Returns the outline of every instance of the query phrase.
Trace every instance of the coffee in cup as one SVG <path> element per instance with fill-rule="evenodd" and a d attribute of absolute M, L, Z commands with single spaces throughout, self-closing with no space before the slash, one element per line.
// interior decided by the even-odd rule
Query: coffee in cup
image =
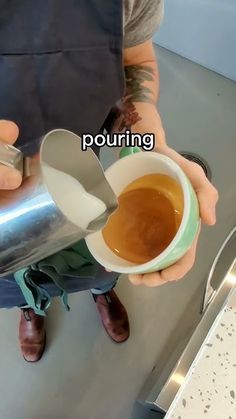
<path fill-rule="evenodd" d="M 119 208 L 110 217 L 108 222 L 102 232 L 104 240 L 108 247 L 118 256 L 130 262 L 137 264 L 143 264 L 156 257 L 166 249 L 173 239 L 176 234 L 181 223 L 183 212 L 184 203 L 182 189 L 179 183 L 174 179 L 167 175 L 161 174 L 150 174 L 140 177 L 129 184 L 118 197 Z"/>

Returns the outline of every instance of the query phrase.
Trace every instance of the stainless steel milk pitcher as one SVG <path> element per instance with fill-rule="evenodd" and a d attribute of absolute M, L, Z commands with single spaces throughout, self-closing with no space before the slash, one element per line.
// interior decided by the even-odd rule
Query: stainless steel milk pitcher
<path fill-rule="evenodd" d="M 32 157 L 25 156 L 15 147 L 0 143 L 0 163 L 18 169 L 23 175 L 22 185 L 15 191 L 0 191 L 0 276 L 6 275 L 38 261 L 71 245 L 91 233 L 102 229 L 106 223 L 110 214 L 117 208 L 117 199 L 106 179 L 101 165 L 93 150 L 81 151 L 81 140 L 77 135 L 65 130 L 59 129 L 50 132 L 39 140 L 38 153 Z M 45 163 L 56 169 L 62 171 L 76 178 L 87 191 L 105 203 L 106 211 L 91 222 L 86 229 L 81 228 L 70 221 L 62 212 L 53 199 L 52 189 L 49 189 L 42 168 Z M 72 205 L 79 205 L 79 202 L 73 202 Z"/>

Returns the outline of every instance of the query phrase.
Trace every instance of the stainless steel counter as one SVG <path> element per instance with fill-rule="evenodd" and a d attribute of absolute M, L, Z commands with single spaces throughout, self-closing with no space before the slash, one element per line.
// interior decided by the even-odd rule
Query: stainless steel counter
<path fill-rule="evenodd" d="M 172 376 L 172 381 L 180 386 L 169 407 L 165 419 L 203 419 L 207 416 L 211 419 L 234 418 L 236 413 L 236 403 L 235 396 L 236 392 L 235 381 L 236 354 L 235 350 L 236 340 L 235 326 L 236 312 L 236 290 L 231 287 L 236 284 L 236 264 L 233 265 L 225 279 L 224 283 L 214 301 L 212 302 L 193 335 L 185 352 L 176 370 Z M 192 363 L 185 376 L 181 374 L 181 364 L 186 366 L 188 364 L 187 357 L 190 356 Z M 215 317 L 215 320 L 209 329 L 210 324 Z M 222 301 L 225 300 L 222 309 Z M 201 342 L 200 347 L 196 344 Z"/>

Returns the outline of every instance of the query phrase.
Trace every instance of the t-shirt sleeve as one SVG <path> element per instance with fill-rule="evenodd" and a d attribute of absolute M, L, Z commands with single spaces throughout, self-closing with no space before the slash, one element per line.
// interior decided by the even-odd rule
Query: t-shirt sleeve
<path fill-rule="evenodd" d="M 163 18 L 164 12 L 164 0 L 125 0 L 124 21 L 124 47 L 127 48 L 135 46 L 140 44 L 152 38 L 155 32 L 160 25 Z"/>

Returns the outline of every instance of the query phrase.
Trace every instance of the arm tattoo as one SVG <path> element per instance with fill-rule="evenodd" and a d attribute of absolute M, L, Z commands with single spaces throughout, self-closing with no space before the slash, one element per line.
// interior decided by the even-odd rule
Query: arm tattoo
<path fill-rule="evenodd" d="M 152 67 L 137 65 L 126 66 L 125 68 L 126 88 L 125 95 L 119 104 L 119 116 L 122 116 L 120 124 L 118 128 L 121 132 L 124 128 L 131 129 L 131 126 L 135 124 L 142 119 L 136 109 L 134 102 L 145 102 L 155 104 L 155 102 L 153 99 L 153 93 L 151 89 L 143 85 L 144 81 L 155 82 L 155 71 Z"/>

